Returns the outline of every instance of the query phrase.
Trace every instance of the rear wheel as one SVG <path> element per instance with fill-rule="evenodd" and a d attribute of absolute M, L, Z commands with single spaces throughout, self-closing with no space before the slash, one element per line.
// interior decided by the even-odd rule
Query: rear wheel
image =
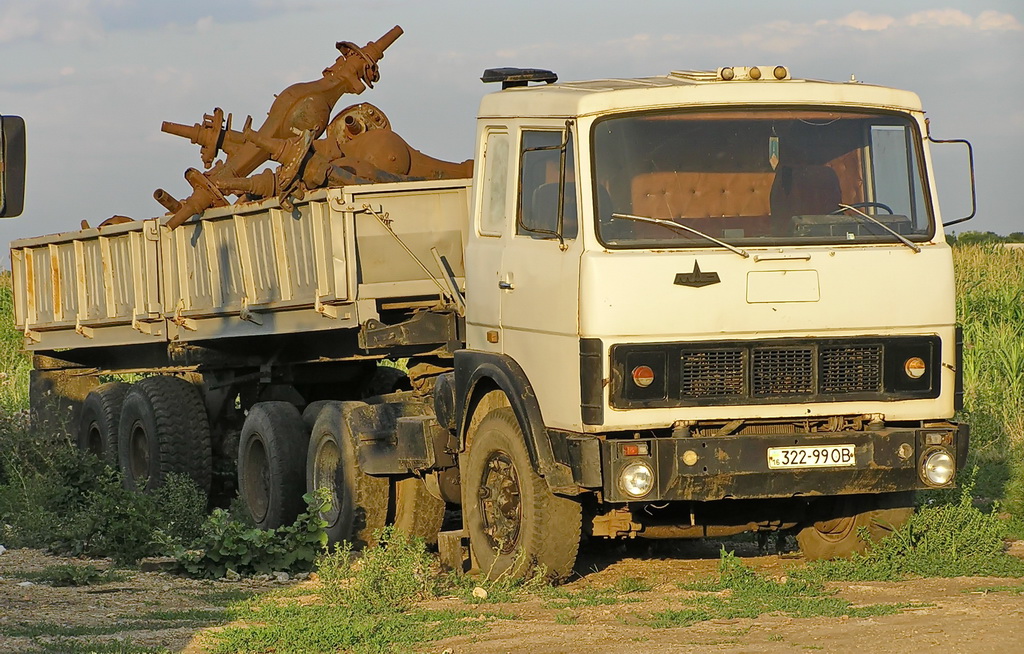
<path fill-rule="evenodd" d="M 390 483 L 388 478 L 365 475 L 359 466 L 356 439 L 346 419 L 348 413 L 365 405 L 361 402 L 327 402 L 320 408 L 310 437 L 306 463 L 306 483 L 308 492 L 326 488 L 331 507 L 320 515 L 327 522 L 326 531 L 331 542 L 350 541 L 357 549 L 375 543 L 375 533 L 386 525 L 390 495 Z"/>
<path fill-rule="evenodd" d="M 125 396 L 118 425 L 118 441 L 119 463 L 124 475 L 124 483 L 128 489 L 149 491 L 161 485 L 169 473 L 187 474 L 204 492 L 209 492 L 212 473 L 212 456 L 210 430 L 204 404 L 198 390 L 186 380 L 169 376 L 156 376 L 144 379 L 132 385 Z"/>
<path fill-rule="evenodd" d="M 76 444 L 81 451 L 90 452 L 116 468 L 118 460 L 118 429 L 122 405 L 129 385 L 120 382 L 101 384 L 90 392 L 84 401 L 76 433 Z"/>
<path fill-rule="evenodd" d="M 307 431 L 297 408 L 288 402 L 273 401 L 257 403 L 250 409 L 245 421 L 239 443 L 238 464 L 239 492 L 256 525 L 263 529 L 273 529 L 293 522 L 303 509 L 305 449 L 308 443 Z"/>
<path fill-rule="evenodd" d="M 872 497 L 852 496 L 820 501 L 812 513 L 814 521 L 800 529 L 797 534 L 797 541 L 806 559 L 813 560 L 851 557 L 854 553 L 865 553 L 872 544 L 879 542 L 908 521 L 914 512 L 912 494 L 898 494 L 891 496 Z M 867 541 L 861 536 L 861 527 L 867 530 Z"/>
<path fill-rule="evenodd" d="M 445 509 L 445 502 L 429 493 L 423 479 L 410 477 L 397 481 L 394 485 L 394 527 L 411 537 L 422 539 L 428 545 L 435 545 L 444 519 Z"/>
<path fill-rule="evenodd" d="M 489 412 L 478 425 L 469 447 L 468 458 L 463 476 L 463 509 L 472 549 L 482 572 L 492 579 L 502 575 L 524 577 L 539 567 L 552 579 L 563 579 L 571 573 L 577 555 L 581 532 L 581 507 L 576 501 L 553 494 L 542 477 L 535 472 L 520 428 L 511 408 L 503 407 Z"/>

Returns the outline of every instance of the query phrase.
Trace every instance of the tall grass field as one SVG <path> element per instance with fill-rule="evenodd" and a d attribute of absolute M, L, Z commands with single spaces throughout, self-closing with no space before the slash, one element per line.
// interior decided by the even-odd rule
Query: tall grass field
<path fill-rule="evenodd" d="M 965 335 L 964 369 L 965 385 L 965 408 L 960 418 L 972 425 L 971 464 L 978 469 L 975 493 L 988 500 L 999 501 L 1002 507 L 1019 521 L 1024 520 L 1024 249 L 1013 249 L 995 245 L 958 245 L 953 249 L 957 283 L 957 314 Z M 14 329 L 11 273 L 0 271 L 0 449 L 8 437 L 9 418 L 28 409 L 28 378 L 31 365 L 29 357 L 21 351 L 21 335 Z"/>

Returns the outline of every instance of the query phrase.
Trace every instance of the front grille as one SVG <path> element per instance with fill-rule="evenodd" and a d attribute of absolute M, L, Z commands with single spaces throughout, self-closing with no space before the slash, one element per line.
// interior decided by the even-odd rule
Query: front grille
<path fill-rule="evenodd" d="M 616 379 L 610 403 L 617 408 L 818 402 L 938 397 L 941 356 L 940 341 L 937 336 L 885 336 L 869 338 L 831 339 L 783 339 L 752 341 L 686 342 L 614 345 L 610 351 Z M 929 373 L 920 379 L 912 380 L 902 373 L 902 362 L 911 355 L 925 359 Z M 640 365 L 647 365 L 656 371 L 654 392 L 633 383 L 630 371 Z"/>
<path fill-rule="evenodd" d="M 683 396 L 697 398 L 737 396 L 745 394 L 744 373 L 744 352 L 740 349 L 729 349 L 682 353 L 680 360 L 680 389 Z"/>
<path fill-rule="evenodd" d="M 824 347 L 820 349 L 820 392 L 832 394 L 866 392 L 876 392 L 882 389 L 882 349 L 880 345 Z"/>
<path fill-rule="evenodd" d="M 753 395 L 758 396 L 789 395 L 800 395 L 814 392 L 813 351 L 811 347 L 792 347 L 790 348 L 759 348 L 754 350 L 751 373 Z"/>

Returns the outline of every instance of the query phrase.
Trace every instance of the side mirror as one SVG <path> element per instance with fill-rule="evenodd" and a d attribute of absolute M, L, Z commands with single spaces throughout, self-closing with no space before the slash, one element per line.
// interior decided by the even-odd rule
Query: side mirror
<path fill-rule="evenodd" d="M 977 199 L 973 147 L 969 141 L 962 139 L 952 139 L 944 140 L 931 138 L 930 133 L 926 138 L 934 144 L 946 145 L 953 144 L 960 144 L 966 146 L 967 162 L 969 171 L 971 210 L 967 216 L 943 222 L 943 225 L 946 227 L 967 221 L 975 217 L 977 210 Z M 935 152 L 933 149 L 933 163 L 935 160 Z"/>
<path fill-rule="evenodd" d="M 25 121 L 19 116 L 0 116 L 0 218 L 20 216 L 24 206 L 26 159 Z"/>

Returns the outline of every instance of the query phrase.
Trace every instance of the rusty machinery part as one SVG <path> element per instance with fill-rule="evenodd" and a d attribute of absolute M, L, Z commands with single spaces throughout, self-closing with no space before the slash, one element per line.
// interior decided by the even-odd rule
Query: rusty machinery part
<path fill-rule="evenodd" d="M 227 115 L 226 125 L 224 111 L 218 107 L 210 114 L 204 114 L 203 122 L 189 126 L 163 121 L 161 129 L 167 133 L 189 139 L 194 144 L 200 145 L 201 158 L 205 167 L 209 170 L 224 144 L 227 134 L 231 133 L 231 114 Z"/>
<path fill-rule="evenodd" d="M 354 137 L 364 132 L 374 129 L 391 129 L 391 125 L 386 115 L 377 107 L 369 103 L 360 103 L 346 108 L 339 112 L 327 127 L 326 140 L 340 145 L 349 141 Z"/>
<path fill-rule="evenodd" d="M 385 50 L 402 34 L 402 28 L 395 26 L 375 42 L 371 41 L 362 49 L 343 43 L 338 47 L 341 53 L 336 62 L 324 70 L 321 80 L 293 84 L 277 95 L 264 122 L 257 131 L 261 136 L 288 139 L 294 134 L 293 130 L 309 130 L 316 139 L 325 131 L 334 104 L 345 93 L 359 94 L 380 77 L 376 63 L 382 58 Z M 226 159 L 217 162 L 204 176 L 207 183 L 190 179 L 194 191 L 171 216 L 166 225 L 173 229 L 195 215 L 223 200 L 223 194 L 217 188 L 218 182 L 246 177 L 270 158 L 269 154 L 253 142 L 241 139 L 241 132 L 220 128 L 214 117 L 208 122 L 193 127 L 165 122 L 161 130 L 204 144 L 214 143 L 226 153 Z"/>
<path fill-rule="evenodd" d="M 155 200 L 165 208 L 170 213 L 176 212 L 181 206 L 180 202 L 163 189 L 157 189 L 153 195 Z"/>
<path fill-rule="evenodd" d="M 360 57 L 365 62 L 363 72 L 359 75 L 369 88 L 373 88 L 373 84 L 379 80 L 379 69 L 377 65 L 376 59 L 366 53 L 354 43 L 346 41 L 336 42 L 336 47 L 339 51 L 346 59 L 350 59 L 356 56 Z"/>
<path fill-rule="evenodd" d="M 230 203 L 209 176 L 194 168 L 190 168 L 185 171 L 184 176 L 187 182 L 191 185 L 194 190 L 194 195 L 201 192 L 210 195 L 210 200 L 207 207 L 224 206 Z M 193 213 L 186 217 L 190 217 Z"/>

